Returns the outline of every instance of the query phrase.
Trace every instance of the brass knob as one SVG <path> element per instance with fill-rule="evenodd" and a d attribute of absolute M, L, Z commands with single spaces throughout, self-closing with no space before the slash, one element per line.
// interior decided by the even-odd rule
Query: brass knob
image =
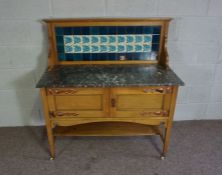
<path fill-rule="evenodd" d="M 155 89 L 156 92 L 163 93 L 164 92 L 164 88 L 159 88 Z"/>

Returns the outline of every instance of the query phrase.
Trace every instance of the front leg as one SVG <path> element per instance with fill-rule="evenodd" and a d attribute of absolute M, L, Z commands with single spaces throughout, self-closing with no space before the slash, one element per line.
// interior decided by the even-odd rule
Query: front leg
<path fill-rule="evenodd" d="M 163 145 L 163 150 L 161 156 L 161 160 L 165 160 L 166 159 L 166 155 L 169 147 L 170 140 L 171 130 L 172 124 L 169 124 L 165 130 L 165 135 Z"/>
<path fill-rule="evenodd" d="M 40 92 L 41 92 L 41 96 L 43 104 L 44 116 L 46 125 L 48 140 L 49 144 L 50 156 L 50 160 L 53 160 L 55 157 L 55 136 L 53 134 L 53 129 L 50 119 L 49 109 L 48 104 L 48 100 L 46 94 L 46 89 L 44 88 L 42 88 Z"/>
<path fill-rule="evenodd" d="M 50 156 L 50 160 L 53 160 L 55 157 L 55 136 L 53 134 L 53 128 L 52 130 L 51 126 L 46 126 L 47 130 L 47 133 L 49 145 Z"/>

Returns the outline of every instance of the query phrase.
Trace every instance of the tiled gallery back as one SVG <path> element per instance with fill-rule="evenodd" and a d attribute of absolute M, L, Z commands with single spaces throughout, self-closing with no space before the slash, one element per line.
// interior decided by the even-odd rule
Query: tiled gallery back
<path fill-rule="evenodd" d="M 160 40 L 161 26 L 91 26 L 89 27 L 56 27 L 55 29 L 56 39 L 58 58 L 59 61 L 93 61 L 116 60 L 155 60 L 157 53 L 159 49 Z"/>

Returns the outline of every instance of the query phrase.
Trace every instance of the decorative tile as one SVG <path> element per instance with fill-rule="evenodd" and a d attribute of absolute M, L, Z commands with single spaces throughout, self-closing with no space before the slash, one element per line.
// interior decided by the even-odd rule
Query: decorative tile
<path fill-rule="evenodd" d="M 143 38 L 145 37 L 143 37 L 139 35 L 140 36 L 135 36 L 135 43 L 139 43 L 143 42 Z"/>
<path fill-rule="evenodd" d="M 73 37 L 74 44 L 78 44 L 82 43 L 82 37 L 80 36 L 75 36 L 69 35 L 71 36 L 64 35 L 64 38 L 69 37 Z M 66 43 L 64 43 L 65 45 L 66 47 Z"/>
<path fill-rule="evenodd" d="M 145 35 L 143 38 L 143 42 L 146 43 L 147 43 L 151 42 L 152 38 L 150 35 Z"/>
<path fill-rule="evenodd" d="M 76 53 L 74 51 L 74 47 L 68 45 L 66 46 L 65 47 L 65 53 Z"/>
<path fill-rule="evenodd" d="M 126 36 L 122 35 L 119 35 L 117 38 L 117 42 L 121 44 L 126 42 Z"/>
<path fill-rule="evenodd" d="M 127 51 L 126 50 L 126 46 L 124 45 L 118 45 L 117 48 L 117 52 L 119 53 Z"/>
<path fill-rule="evenodd" d="M 139 44 L 135 45 L 135 52 L 143 52 L 144 51 L 143 46 L 144 45 L 137 45 Z"/>
<path fill-rule="evenodd" d="M 98 44 L 99 42 L 99 38 L 95 35 L 96 36 L 91 36 L 91 43 L 94 44 Z"/>
<path fill-rule="evenodd" d="M 115 45 L 107 45 L 109 48 L 109 52 L 117 52 L 117 46 Z"/>
<path fill-rule="evenodd" d="M 118 38 L 114 35 L 108 36 L 109 37 L 109 41 L 110 45 L 111 43 L 115 43 L 116 42 L 116 38 Z"/>
<path fill-rule="evenodd" d="M 71 36 L 67 35 L 69 36 L 65 35 L 64 36 L 64 44 L 66 45 L 70 45 L 74 44 L 74 38 L 70 35 Z"/>
<path fill-rule="evenodd" d="M 143 45 L 144 52 L 150 52 L 151 48 L 151 45 L 145 45 L 147 44 Z"/>
<path fill-rule="evenodd" d="M 108 43 L 108 36 L 105 35 L 100 37 L 100 42 L 101 44 L 105 44 Z"/>
<path fill-rule="evenodd" d="M 91 46 L 91 47 L 88 45 L 81 45 L 83 46 L 79 45 L 80 49 L 81 47 L 80 52 L 75 52 L 78 53 L 86 53 L 95 52 L 97 49 L 96 48 Z M 92 48 L 92 49 L 91 50 L 91 48 Z"/>
<path fill-rule="evenodd" d="M 113 53 L 114 52 L 119 53 L 126 52 L 149 52 L 151 51 L 151 47 L 152 35 L 148 34 L 150 35 L 64 35 L 64 47 L 65 53 L 96 53 L 105 52 L 109 53 L 109 52 Z"/>
<path fill-rule="evenodd" d="M 81 53 L 83 48 L 78 45 L 74 45 L 76 46 L 73 46 L 75 54 L 76 53 Z"/>
<path fill-rule="evenodd" d="M 91 41 L 91 37 L 87 36 L 83 36 L 82 39 L 82 43 L 85 44 L 89 44 Z"/>
<path fill-rule="evenodd" d="M 91 52 L 95 53 L 96 51 L 96 53 L 100 52 L 100 48 L 99 45 L 92 45 L 90 50 L 90 47 L 88 46 L 86 47 L 89 47 L 89 52 L 91 50 Z M 84 50 L 84 52 L 85 52 L 85 51 Z"/>
<path fill-rule="evenodd" d="M 133 45 L 126 45 L 126 52 L 135 52 L 134 49 Z"/>
<path fill-rule="evenodd" d="M 132 35 L 127 35 L 126 38 L 126 42 L 129 43 L 133 43 L 134 41 L 134 36 Z"/>
<path fill-rule="evenodd" d="M 100 52 L 108 52 L 109 50 L 107 46 L 108 45 L 100 45 Z"/>
<path fill-rule="evenodd" d="M 59 61 L 82 61 L 89 60 L 93 61 L 102 60 L 119 60 L 124 57 L 128 60 L 140 60 L 155 59 L 158 53 L 159 49 L 161 29 L 161 26 L 85 26 L 81 27 L 55 27 L 56 43 L 57 53 Z"/>

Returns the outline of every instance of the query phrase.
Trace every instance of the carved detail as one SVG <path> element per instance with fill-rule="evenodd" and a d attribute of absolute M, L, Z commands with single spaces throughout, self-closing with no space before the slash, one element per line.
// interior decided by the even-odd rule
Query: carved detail
<path fill-rule="evenodd" d="M 172 93 L 172 88 L 170 87 L 163 87 L 159 88 L 149 88 L 143 89 L 143 92 L 146 93 L 153 93 L 157 92 L 162 94 L 171 93 Z"/>
<path fill-rule="evenodd" d="M 165 93 L 172 93 L 172 88 L 170 87 L 166 87 L 165 89 Z"/>
<path fill-rule="evenodd" d="M 168 114 L 168 111 L 164 110 L 160 111 L 155 111 L 145 112 L 145 111 L 140 113 L 140 115 L 145 116 L 168 116 L 169 112 Z"/>
<path fill-rule="evenodd" d="M 74 89 L 63 89 L 65 90 L 61 89 L 48 89 L 48 93 L 51 95 L 72 95 L 78 92 L 78 90 Z"/>
<path fill-rule="evenodd" d="M 65 117 L 63 116 L 68 117 L 75 117 L 79 115 L 79 113 L 71 112 L 64 112 L 59 111 L 55 112 L 50 112 L 50 115 L 53 117 Z"/>
<path fill-rule="evenodd" d="M 116 101 L 113 97 L 111 100 L 111 106 L 114 107 L 116 106 Z"/>

